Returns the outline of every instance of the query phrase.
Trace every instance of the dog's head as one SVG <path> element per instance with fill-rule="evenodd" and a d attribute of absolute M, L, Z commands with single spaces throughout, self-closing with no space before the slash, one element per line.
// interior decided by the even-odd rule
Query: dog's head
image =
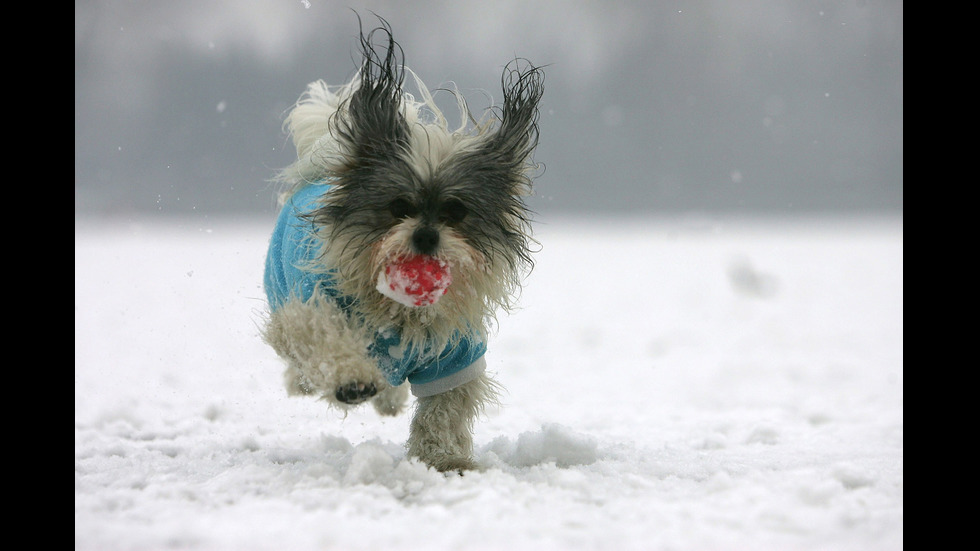
<path fill-rule="evenodd" d="M 374 324 L 396 323 L 412 339 L 414 329 L 438 338 L 448 338 L 455 331 L 481 331 L 498 308 L 508 308 L 531 264 L 530 216 L 524 199 L 530 194 L 533 165 L 532 154 L 538 139 L 538 105 L 542 96 L 543 71 L 519 59 L 506 66 L 502 79 L 503 104 L 475 122 L 461 97 L 455 94 L 464 124 L 452 130 L 423 82 L 403 66 L 401 49 L 393 39 L 387 23 L 360 38 L 364 60 L 353 81 L 334 90 L 315 82 L 287 120 L 301 158 L 286 173 L 296 182 L 327 179 L 333 187 L 312 217 L 323 239 L 323 263 L 335 274 L 338 291 L 354 299 L 358 311 Z M 448 270 L 452 283 L 438 300 L 419 307 L 403 304 L 378 291 L 378 276 L 395 264 L 417 258 L 431 259 Z M 420 96 L 418 100 L 403 90 L 406 73 L 414 76 Z"/>

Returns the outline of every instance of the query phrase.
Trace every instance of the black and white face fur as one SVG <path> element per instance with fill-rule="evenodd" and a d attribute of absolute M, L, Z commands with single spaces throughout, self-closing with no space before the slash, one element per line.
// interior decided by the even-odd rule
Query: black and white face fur
<path fill-rule="evenodd" d="M 524 199 L 530 193 L 533 151 L 537 143 L 538 104 L 542 96 L 543 71 L 520 60 L 510 63 L 502 75 L 503 105 L 479 121 L 473 120 L 462 98 L 456 94 L 463 124 L 453 131 L 422 81 L 402 65 L 402 53 L 386 24 L 360 39 L 364 59 L 358 74 L 347 85 L 331 88 L 321 81 L 313 83 L 285 121 L 300 157 L 280 175 L 293 190 L 307 182 L 328 179 L 334 187 L 312 216 L 322 239 L 321 269 L 333 272 L 338 291 L 354 301 L 356 311 L 370 327 L 398 326 L 405 344 L 428 344 L 437 348 L 466 333 L 483 335 L 497 308 L 508 309 L 531 263 L 529 215 Z M 406 254 L 427 254 L 449 263 L 453 281 L 445 295 L 433 305 L 413 308 L 402 305 L 376 291 L 378 274 L 390 260 Z M 415 79 L 420 96 L 418 100 L 403 90 L 406 72 Z M 375 35 L 382 36 L 383 48 L 374 46 Z"/>

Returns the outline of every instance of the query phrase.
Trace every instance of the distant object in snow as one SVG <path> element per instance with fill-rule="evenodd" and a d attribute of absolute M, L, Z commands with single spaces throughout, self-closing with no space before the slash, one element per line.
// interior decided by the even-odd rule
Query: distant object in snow
<path fill-rule="evenodd" d="M 736 292 L 746 295 L 763 298 L 768 298 L 775 295 L 777 288 L 777 283 L 775 277 L 757 270 L 746 257 L 739 257 L 731 262 L 727 272 L 731 283 Z"/>

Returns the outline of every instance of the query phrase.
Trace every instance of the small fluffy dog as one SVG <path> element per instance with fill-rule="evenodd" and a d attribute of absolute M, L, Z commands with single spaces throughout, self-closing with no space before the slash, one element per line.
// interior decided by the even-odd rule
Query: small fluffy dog
<path fill-rule="evenodd" d="M 420 79 L 403 65 L 403 54 L 383 19 L 380 27 L 359 36 L 364 62 L 349 83 L 329 88 L 322 80 L 311 84 L 284 121 L 299 158 L 281 172 L 281 209 L 268 251 L 264 281 L 270 311 L 262 337 L 286 363 L 285 380 L 289 395 L 316 395 L 344 409 L 369 401 L 381 415 L 396 415 L 404 408 L 410 387 L 417 400 L 407 445 L 409 455 L 441 471 L 474 469 L 472 431 L 475 418 L 496 397 L 497 385 L 485 372 L 486 335 L 498 309 L 508 310 L 531 264 L 530 217 L 524 199 L 530 193 L 544 76 L 541 69 L 519 59 L 504 68 L 502 106 L 475 121 L 458 92 L 454 94 L 463 123 L 453 130 Z M 406 73 L 413 77 L 420 97 L 416 98 L 403 90 Z"/>

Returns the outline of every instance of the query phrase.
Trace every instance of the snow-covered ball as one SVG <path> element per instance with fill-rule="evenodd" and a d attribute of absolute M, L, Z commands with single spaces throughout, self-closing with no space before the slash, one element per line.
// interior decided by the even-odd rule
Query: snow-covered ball
<path fill-rule="evenodd" d="M 419 307 L 435 304 L 445 293 L 452 282 L 452 278 L 449 265 L 446 261 L 427 255 L 402 256 L 389 263 L 380 271 L 376 288 L 382 294 L 404 305 L 411 307 Z"/>

